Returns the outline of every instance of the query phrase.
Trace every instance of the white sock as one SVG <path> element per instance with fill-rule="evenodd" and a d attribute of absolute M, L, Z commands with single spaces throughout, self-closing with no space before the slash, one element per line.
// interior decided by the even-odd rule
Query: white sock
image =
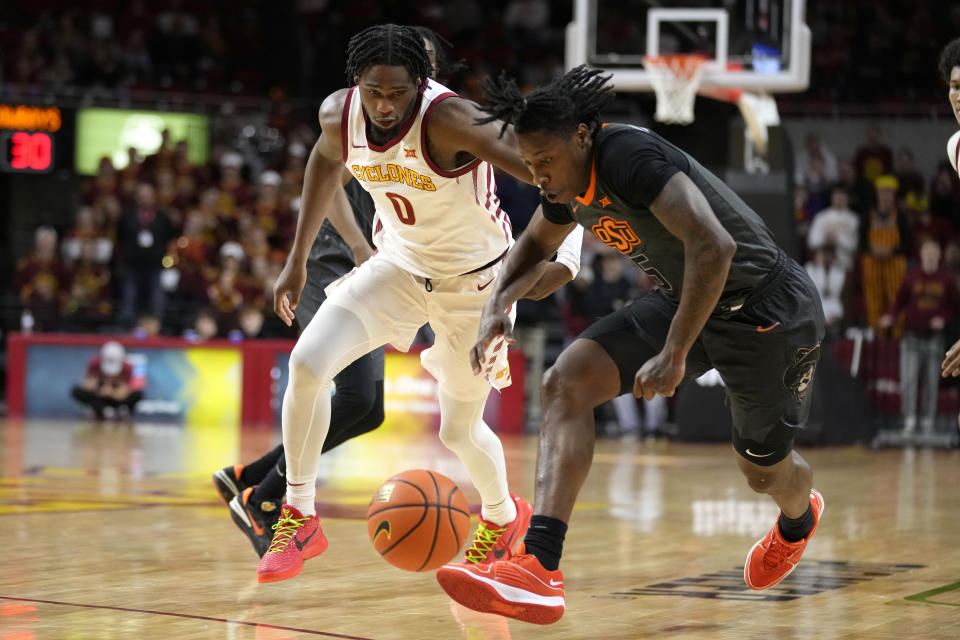
<path fill-rule="evenodd" d="M 315 484 L 311 483 L 294 485 L 287 484 L 287 503 L 297 509 L 303 516 L 311 516 L 316 514 L 314 499 L 315 499 Z"/>
<path fill-rule="evenodd" d="M 513 499 L 509 497 L 495 505 L 482 504 L 481 516 L 487 521 L 500 526 L 506 525 L 514 520 L 518 515 L 515 503 Z"/>

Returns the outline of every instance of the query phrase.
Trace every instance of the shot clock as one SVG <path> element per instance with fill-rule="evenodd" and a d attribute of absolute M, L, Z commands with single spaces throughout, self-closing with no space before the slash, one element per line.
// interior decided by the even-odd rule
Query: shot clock
<path fill-rule="evenodd" d="M 0 104 L 0 171 L 6 172 L 42 174 L 51 171 L 55 165 L 56 132 L 60 130 L 62 125 L 61 112 L 57 107 L 48 107 Z"/>

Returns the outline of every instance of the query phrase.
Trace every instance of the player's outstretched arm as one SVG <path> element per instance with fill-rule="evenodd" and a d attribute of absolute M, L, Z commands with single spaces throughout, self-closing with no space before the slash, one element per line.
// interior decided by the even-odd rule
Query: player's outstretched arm
<path fill-rule="evenodd" d="M 683 242 L 685 263 L 681 296 L 662 351 L 642 366 L 635 378 L 634 394 L 651 400 L 656 394 L 671 396 L 684 376 L 686 356 L 720 299 L 736 247 L 735 241 L 722 226 L 702 193 L 686 174 L 678 171 L 666 184 L 650 206 L 652 212 L 668 231 Z"/>
<path fill-rule="evenodd" d="M 531 185 L 533 178 L 517 151 L 513 127 L 509 125 L 501 137 L 500 133 L 504 123 L 497 121 L 477 125 L 476 118 L 486 115 L 476 103 L 460 97 L 453 97 L 439 103 L 430 116 L 428 134 L 429 140 L 446 154 L 468 153 L 485 161 Z"/>
<path fill-rule="evenodd" d="M 557 251 L 566 236 L 573 230 L 575 223 L 567 225 L 557 225 L 545 219 L 539 207 L 526 229 L 508 253 L 503 266 L 493 286 L 493 290 L 484 308 L 478 333 L 478 341 L 471 350 L 470 356 L 474 372 L 479 374 L 484 352 L 489 344 L 500 335 L 504 336 L 509 344 L 513 344 L 511 323 L 506 309 L 527 293 L 542 274 L 544 265 Z"/>
<path fill-rule="evenodd" d="M 346 88 L 329 96 L 320 107 L 319 118 L 322 131 L 310 154 L 306 167 L 300 209 L 294 242 L 286 264 L 274 285 L 274 311 L 288 326 L 292 326 L 296 306 L 306 280 L 306 263 L 310 249 L 324 219 L 336 191 L 341 188 L 342 158 L 340 122 Z"/>

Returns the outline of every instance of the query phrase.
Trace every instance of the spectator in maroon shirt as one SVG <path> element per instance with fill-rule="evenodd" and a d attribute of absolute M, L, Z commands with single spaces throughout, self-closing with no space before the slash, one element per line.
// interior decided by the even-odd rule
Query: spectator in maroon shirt
<path fill-rule="evenodd" d="M 136 405 L 143 397 L 143 391 L 132 389 L 133 377 L 133 370 L 131 365 L 125 361 L 125 350 L 119 342 L 109 341 L 102 346 L 100 352 L 89 361 L 85 375 L 82 381 L 71 390 L 73 398 L 92 409 L 97 419 L 102 419 L 106 408 L 110 407 L 117 411 L 124 409 L 131 416 Z"/>
<path fill-rule="evenodd" d="M 921 426 L 925 432 L 933 431 L 937 410 L 940 364 L 944 350 L 944 329 L 955 313 L 958 297 L 953 278 L 940 267 L 941 251 L 939 243 L 933 239 L 923 242 L 920 251 L 920 267 L 908 272 L 893 302 L 887 312 L 880 320 L 880 327 L 892 326 L 901 312 L 904 316 L 904 334 L 901 340 L 900 357 L 901 411 L 904 420 L 903 429 L 906 434 L 913 433 L 917 423 L 917 395 L 920 371 L 924 371 L 924 387 Z"/>
<path fill-rule="evenodd" d="M 82 246 L 80 259 L 72 265 L 70 272 L 70 285 L 63 304 L 64 324 L 68 330 L 83 330 L 95 332 L 98 327 L 111 319 L 113 308 L 112 299 L 111 274 L 109 268 L 98 260 L 98 248 L 95 240 L 89 238 Z"/>
<path fill-rule="evenodd" d="M 23 308 L 31 313 L 38 330 L 48 331 L 56 328 L 60 319 L 61 308 L 69 288 L 69 273 L 57 254 L 57 232 L 51 227 L 45 225 L 37 228 L 34 235 L 35 248 L 33 252 L 18 262 L 14 278 L 14 286 Z"/>

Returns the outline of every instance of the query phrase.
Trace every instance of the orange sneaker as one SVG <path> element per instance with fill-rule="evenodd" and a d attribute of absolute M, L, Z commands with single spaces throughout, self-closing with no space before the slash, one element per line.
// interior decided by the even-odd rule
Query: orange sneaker
<path fill-rule="evenodd" d="M 565 609 L 562 571 L 547 571 L 535 556 L 527 554 L 512 555 L 509 559 L 486 564 L 460 563 L 450 563 L 440 568 L 436 574 L 439 584 L 450 597 L 460 604 L 476 611 L 496 614 L 535 624 L 550 624 L 560 619 Z"/>
<path fill-rule="evenodd" d="M 284 504 L 281 508 L 281 514 L 277 524 L 273 525 L 274 533 L 272 543 L 261 559 L 257 569 L 258 581 L 262 583 L 279 581 L 296 576 L 302 571 L 304 560 L 320 555 L 328 548 L 328 542 L 323 532 L 317 515 L 305 517 L 293 506 Z"/>
<path fill-rule="evenodd" d="M 464 562 L 475 564 L 487 563 L 508 558 L 522 541 L 529 526 L 532 514 L 532 507 L 528 501 L 514 494 L 510 494 L 510 498 L 514 501 L 517 512 L 516 518 L 511 522 L 502 526 L 498 526 L 479 517 L 479 522 L 473 542 L 465 553 Z"/>
<path fill-rule="evenodd" d="M 217 471 L 212 475 L 212 481 L 217 491 L 224 503 L 229 505 L 229 502 L 237 495 L 243 492 L 243 490 L 250 486 L 241 480 L 241 476 L 244 469 L 244 464 L 236 464 Z"/>
<path fill-rule="evenodd" d="M 747 557 L 744 569 L 744 578 L 747 586 L 755 590 L 765 590 L 777 584 L 789 575 L 796 567 L 809 541 L 815 532 L 824 508 L 823 496 L 817 490 L 810 490 L 810 501 L 814 516 L 814 525 L 809 534 L 802 540 L 795 542 L 786 541 L 782 536 L 777 522 L 764 538 L 753 545 Z"/>

